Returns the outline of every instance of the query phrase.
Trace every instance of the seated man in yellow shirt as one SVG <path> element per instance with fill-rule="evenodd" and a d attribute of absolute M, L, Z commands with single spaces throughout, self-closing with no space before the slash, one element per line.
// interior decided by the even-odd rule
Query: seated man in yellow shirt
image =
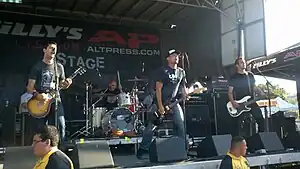
<path fill-rule="evenodd" d="M 234 137 L 231 141 L 231 146 L 230 150 L 221 162 L 220 169 L 250 169 L 249 163 L 248 162 L 246 158 L 244 157 L 246 154 L 247 149 L 247 145 L 245 139 L 242 137 L 236 136 L 238 137 Z"/>
<path fill-rule="evenodd" d="M 73 164 L 69 157 L 57 148 L 59 141 L 59 136 L 57 128 L 53 126 L 43 126 L 43 127 L 39 129 L 36 133 L 33 138 L 33 142 L 32 144 L 34 153 L 39 159 L 34 167 L 34 169 L 74 169 Z"/>

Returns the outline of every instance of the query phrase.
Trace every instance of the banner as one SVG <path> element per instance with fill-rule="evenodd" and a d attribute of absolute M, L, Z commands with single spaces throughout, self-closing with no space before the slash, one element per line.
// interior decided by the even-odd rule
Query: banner
<path fill-rule="evenodd" d="M 267 57 L 263 57 L 247 61 L 253 72 L 257 72 L 257 69 L 260 69 L 262 71 L 267 71 L 279 68 L 290 66 L 295 64 L 296 63 L 296 59 L 299 59 L 300 55 L 300 47 L 294 47 L 274 54 Z"/>
<path fill-rule="evenodd" d="M 112 72 L 117 70 L 138 71 L 142 63 L 145 70 L 153 68 L 161 64 L 160 41 L 159 31 L 153 29 L 135 28 L 118 25 L 110 25 L 95 23 L 90 23 L 71 20 L 65 20 L 50 18 L 45 18 L 21 15 L 5 14 L 1 14 L 0 21 L 0 34 L 1 66 L 2 70 L 17 71 L 26 71 L 39 60 L 43 58 L 43 46 L 46 41 L 54 41 L 58 43 L 58 50 L 57 57 L 58 61 L 65 65 L 66 69 L 70 68 L 75 69 L 80 65 L 89 69 L 99 69 L 102 71 Z"/>

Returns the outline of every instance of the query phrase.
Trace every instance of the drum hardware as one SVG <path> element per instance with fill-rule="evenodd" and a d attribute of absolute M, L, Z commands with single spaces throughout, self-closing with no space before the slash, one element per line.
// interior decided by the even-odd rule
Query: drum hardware
<path fill-rule="evenodd" d="M 129 79 L 126 81 L 131 82 L 146 82 L 149 80 L 147 79 L 140 79 L 136 77 L 133 79 Z"/>
<path fill-rule="evenodd" d="M 75 136 L 81 135 L 88 136 L 92 134 L 88 130 L 92 128 L 92 124 L 90 124 L 89 113 L 90 109 L 89 111 L 89 88 L 91 87 L 90 82 L 85 82 L 85 98 L 84 111 L 83 111 L 85 115 L 86 120 L 85 121 L 85 126 L 80 129 L 70 136 L 72 139 Z"/>
<path fill-rule="evenodd" d="M 100 127 L 101 125 L 100 126 L 102 115 L 102 114 L 106 112 L 106 108 L 101 107 L 103 108 L 100 109 L 99 107 L 98 109 L 96 108 L 95 107 L 96 104 L 103 99 L 104 95 L 103 93 L 102 93 L 99 99 L 95 102 L 89 107 L 89 111 L 91 112 L 91 118 L 92 122 L 91 127 L 92 125 L 92 132 L 94 136 L 95 132 L 95 129 Z M 108 89 L 107 89 L 103 92 L 105 93 Z"/>

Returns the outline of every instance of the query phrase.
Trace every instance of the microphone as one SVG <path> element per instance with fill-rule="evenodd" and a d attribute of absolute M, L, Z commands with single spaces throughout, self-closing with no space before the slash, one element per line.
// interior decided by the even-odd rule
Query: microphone
<path fill-rule="evenodd" d="M 142 70 L 141 70 L 143 74 L 145 70 L 144 66 L 145 64 L 143 61 L 142 64 Z"/>
<path fill-rule="evenodd" d="M 98 68 L 96 68 L 97 73 L 98 71 L 98 75 L 101 79 L 102 76 Z"/>
<path fill-rule="evenodd" d="M 178 56 L 180 56 L 178 57 L 183 59 L 185 55 L 186 54 L 181 52 Z"/>

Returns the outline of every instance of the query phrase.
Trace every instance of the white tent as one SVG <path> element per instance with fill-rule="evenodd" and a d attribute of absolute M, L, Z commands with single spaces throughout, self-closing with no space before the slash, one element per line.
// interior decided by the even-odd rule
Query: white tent
<path fill-rule="evenodd" d="M 271 109 L 271 114 L 274 114 L 278 112 L 279 111 L 287 112 L 292 111 L 297 111 L 298 109 L 298 105 L 296 105 L 289 103 L 281 98 L 279 97 L 275 98 L 277 99 L 272 99 L 271 101 L 273 104 L 275 100 L 276 101 L 276 105 L 272 104 Z M 257 102 L 260 106 L 262 103 L 267 106 L 267 110 L 269 113 L 268 100 L 262 100 Z M 265 108 L 263 107 L 261 108 L 263 116 L 265 115 Z M 270 114 L 269 115 L 270 117 Z"/>

